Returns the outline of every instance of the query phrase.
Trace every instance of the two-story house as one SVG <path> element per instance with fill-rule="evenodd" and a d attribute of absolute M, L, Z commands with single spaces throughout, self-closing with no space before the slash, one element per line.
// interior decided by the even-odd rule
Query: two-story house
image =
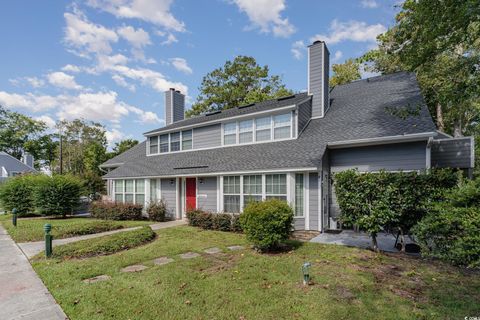
<path fill-rule="evenodd" d="M 421 94 L 414 74 L 404 72 L 370 78 L 329 88 L 329 53 L 325 43 L 318 41 L 308 47 L 308 61 L 307 92 L 184 119 L 184 95 L 174 89 L 166 91 L 166 126 L 144 133 L 147 140 L 100 166 L 108 172 L 104 177 L 108 182 L 108 193 L 112 200 L 145 204 L 160 198 L 165 200 L 172 216 L 182 219 L 188 209 L 197 208 L 214 212 L 239 213 L 249 201 L 276 198 L 288 201 L 295 210 L 295 229 L 322 230 L 338 227 L 336 223 L 339 213 L 331 178 L 333 173 L 350 168 L 357 168 L 361 171 L 398 170 L 420 171 L 435 167 L 453 167 L 467 169 L 473 168 L 473 141 L 471 137 L 456 139 L 437 131 Z M 416 109 L 407 116 L 399 116 L 397 111 Z"/>

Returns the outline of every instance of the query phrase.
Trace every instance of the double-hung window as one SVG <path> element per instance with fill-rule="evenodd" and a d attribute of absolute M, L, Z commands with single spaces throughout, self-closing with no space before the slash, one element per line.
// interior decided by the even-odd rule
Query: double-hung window
<path fill-rule="evenodd" d="M 151 203 L 155 203 L 158 199 L 157 198 L 157 179 L 150 179 L 150 201 Z"/>
<path fill-rule="evenodd" d="M 262 201 L 262 175 L 247 175 L 243 176 L 243 188 L 244 202 L 244 206 L 253 201 Z"/>
<path fill-rule="evenodd" d="M 169 135 L 167 134 L 163 134 L 165 135 L 160 135 L 160 153 L 167 153 L 169 150 Z"/>
<path fill-rule="evenodd" d="M 253 120 L 246 120 L 244 121 L 240 121 L 239 124 L 239 142 L 240 144 L 253 142 Z"/>
<path fill-rule="evenodd" d="M 255 141 L 259 142 L 271 140 L 271 117 L 263 117 L 265 118 L 261 118 L 255 119 L 256 130 L 255 135 Z"/>
<path fill-rule="evenodd" d="M 286 174 L 270 174 L 265 176 L 266 182 L 266 199 L 270 199 L 274 198 L 287 201 L 287 187 Z"/>
<path fill-rule="evenodd" d="M 290 138 L 291 136 L 291 113 L 287 113 L 289 114 L 285 114 L 277 115 L 273 117 L 274 135 L 274 140 Z"/>
<path fill-rule="evenodd" d="M 125 181 L 125 203 L 134 203 L 134 181 L 136 180 L 130 179 L 126 180 Z"/>
<path fill-rule="evenodd" d="M 179 151 L 180 149 L 180 132 L 170 133 L 170 152 Z"/>
<path fill-rule="evenodd" d="M 124 184 L 124 180 L 115 180 L 114 183 L 114 194 L 115 194 L 114 198 L 115 202 L 123 202 L 124 187 L 123 182 Z"/>
<path fill-rule="evenodd" d="M 188 150 L 192 149 L 192 130 L 188 130 L 186 131 L 182 131 L 182 150 Z"/>
<path fill-rule="evenodd" d="M 135 204 L 139 204 L 144 205 L 145 199 L 145 180 L 143 179 L 136 179 L 135 182 Z"/>
<path fill-rule="evenodd" d="M 240 176 L 223 176 L 223 183 L 224 205 L 224 212 L 233 213 L 240 213 Z"/>
<path fill-rule="evenodd" d="M 224 126 L 224 145 L 229 145 L 236 144 L 237 126 L 236 122 L 231 122 L 233 123 L 226 123 Z"/>
<path fill-rule="evenodd" d="M 149 142 L 150 148 L 149 153 L 152 154 L 157 154 L 158 152 L 158 136 L 154 136 L 149 138 Z"/>
<path fill-rule="evenodd" d="M 304 214 L 304 174 L 302 173 L 297 173 L 295 176 L 295 213 L 294 211 L 295 216 L 303 216 Z"/>

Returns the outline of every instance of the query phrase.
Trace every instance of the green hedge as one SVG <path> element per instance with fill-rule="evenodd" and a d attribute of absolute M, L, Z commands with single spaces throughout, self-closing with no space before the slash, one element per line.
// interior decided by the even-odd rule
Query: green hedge
<path fill-rule="evenodd" d="M 110 235 L 76 242 L 59 246 L 53 248 L 53 258 L 65 259 L 80 258 L 85 258 L 102 255 L 109 255 L 124 250 L 133 248 L 142 245 L 151 241 L 155 238 L 156 234 L 150 227 L 147 226 L 134 230 L 122 232 Z M 42 253 L 35 258 L 37 259 L 43 257 Z"/>
<path fill-rule="evenodd" d="M 230 214 L 224 213 L 215 213 L 207 212 L 200 210 L 192 210 L 186 213 L 187 219 L 190 226 L 199 227 L 206 230 L 213 230 L 224 231 L 239 232 L 243 231 L 239 225 L 239 215 Z"/>
<path fill-rule="evenodd" d="M 262 251 L 266 251 L 278 248 L 279 244 L 283 242 L 289 238 L 293 230 L 293 209 L 289 206 L 287 202 L 276 199 L 272 199 L 261 202 L 251 202 L 245 207 L 243 212 L 240 216 L 240 222 L 248 240 L 253 243 L 256 248 Z"/>
<path fill-rule="evenodd" d="M 0 202 L 2 207 L 7 211 L 11 212 L 14 208 L 17 210 L 17 214 L 24 215 L 32 214 L 35 212 L 34 191 L 35 181 L 38 177 L 34 175 L 23 175 L 7 179 L 4 183 L 0 184 Z"/>
<path fill-rule="evenodd" d="M 142 219 L 142 214 L 143 206 L 139 204 L 125 203 L 105 201 L 96 201 L 91 204 L 90 208 L 90 212 L 92 217 L 100 219 L 109 220 L 138 220 Z"/>
<path fill-rule="evenodd" d="M 148 206 L 146 211 L 150 220 L 155 221 L 162 222 L 170 220 L 172 220 L 172 218 L 168 216 L 168 214 L 167 205 L 165 201 L 161 200 L 155 202 L 151 202 Z"/>
<path fill-rule="evenodd" d="M 55 175 L 52 177 L 44 176 L 40 176 L 35 180 L 34 195 L 35 206 L 39 213 L 46 215 L 62 215 L 71 214 L 74 208 L 78 206 L 82 188 L 82 183 L 78 178 L 67 175 Z"/>

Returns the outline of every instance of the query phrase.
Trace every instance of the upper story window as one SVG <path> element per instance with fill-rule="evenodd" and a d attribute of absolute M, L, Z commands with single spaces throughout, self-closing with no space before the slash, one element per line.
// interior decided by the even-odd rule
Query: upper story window
<path fill-rule="evenodd" d="M 278 115 L 259 118 L 227 123 L 223 125 L 223 137 L 224 145 L 244 144 L 248 143 L 270 141 L 275 140 L 290 139 L 292 136 L 292 113 L 287 113 Z"/>
<path fill-rule="evenodd" d="M 154 136 L 149 138 L 150 150 L 150 154 L 153 154 L 158 153 L 158 136 Z"/>
<path fill-rule="evenodd" d="M 182 150 L 188 150 L 192 149 L 192 130 L 188 130 L 186 131 L 182 131 Z"/>
<path fill-rule="evenodd" d="M 167 134 L 163 134 L 165 135 L 160 135 L 160 153 L 165 153 L 169 151 L 169 135 Z"/>
<path fill-rule="evenodd" d="M 171 152 L 176 151 L 180 151 L 180 132 L 170 133 L 170 150 Z"/>

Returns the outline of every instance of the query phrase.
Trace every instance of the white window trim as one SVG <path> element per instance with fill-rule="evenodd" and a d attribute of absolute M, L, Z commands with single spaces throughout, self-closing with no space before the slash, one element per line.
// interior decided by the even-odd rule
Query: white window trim
<path fill-rule="evenodd" d="M 307 215 L 306 214 L 306 207 L 307 209 L 306 200 L 307 191 L 306 188 L 306 174 L 304 173 L 291 173 L 293 177 L 293 181 L 292 186 L 293 184 L 292 195 L 294 196 L 290 197 L 293 199 L 292 206 L 295 211 L 296 205 L 296 174 L 302 174 L 303 176 L 303 211 L 302 215 L 295 215 L 294 218 L 305 218 L 305 230 L 309 230 L 306 227 L 307 222 L 306 219 Z"/>
<path fill-rule="evenodd" d="M 127 179 L 122 179 L 122 192 L 117 192 L 116 187 L 114 181 L 113 188 L 113 200 L 116 201 L 116 195 L 118 194 L 122 194 L 122 203 L 126 203 L 126 202 L 125 198 L 126 194 L 132 194 L 133 198 L 133 204 L 137 203 L 136 202 L 136 196 L 139 195 L 143 195 L 144 197 L 143 205 L 145 209 L 148 202 L 147 203 L 147 198 L 149 198 L 149 192 L 147 196 L 147 191 L 150 192 L 150 187 L 149 181 L 148 179 L 138 178 L 129 178 Z M 126 192 L 125 187 L 126 189 L 126 180 L 132 180 L 133 182 L 133 191 L 131 192 Z M 143 192 L 144 193 L 136 191 L 137 185 L 137 180 L 142 180 L 144 181 Z M 147 186 L 147 180 L 148 182 L 148 189 Z"/>

